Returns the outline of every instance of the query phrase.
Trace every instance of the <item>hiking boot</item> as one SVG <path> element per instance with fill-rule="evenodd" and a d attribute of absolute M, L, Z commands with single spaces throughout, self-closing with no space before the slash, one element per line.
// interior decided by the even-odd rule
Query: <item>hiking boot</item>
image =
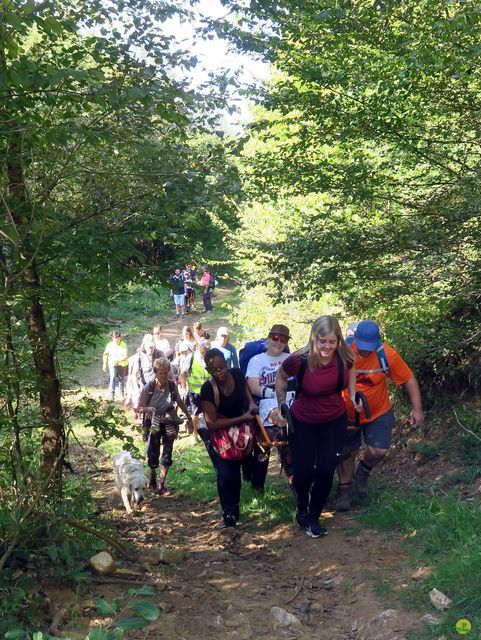
<path fill-rule="evenodd" d="M 352 486 L 350 483 L 343 485 L 339 484 L 337 490 L 335 502 L 335 511 L 340 512 L 345 512 L 351 510 L 352 494 Z"/>
<path fill-rule="evenodd" d="M 308 527 L 309 523 L 309 515 L 307 509 L 302 509 L 298 507 L 297 511 L 296 512 L 296 521 L 298 524 L 300 528 L 305 529 Z"/>
<path fill-rule="evenodd" d="M 318 517 L 311 516 L 309 520 L 309 524 L 306 529 L 306 533 L 309 537 L 314 538 L 319 538 L 327 535 L 327 530 L 320 525 Z"/>
<path fill-rule="evenodd" d="M 149 482 L 149 489 L 153 491 L 155 491 L 157 487 L 157 479 L 156 472 L 155 470 L 151 470 L 151 472 Z"/>
<path fill-rule="evenodd" d="M 356 483 L 356 489 L 357 493 L 360 498 L 367 498 L 368 494 L 368 481 L 370 476 L 370 472 L 365 469 L 361 462 L 358 462 L 356 466 L 354 474 L 354 478 Z"/>
<path fill-rule="evenodd" d="M 220 530 L 223 530 L 236 527 L 236 520 L 234 516 L 230 515 L 226 515 L 225 517 L 224 515 L 223 521 L 219 527 Z"/>

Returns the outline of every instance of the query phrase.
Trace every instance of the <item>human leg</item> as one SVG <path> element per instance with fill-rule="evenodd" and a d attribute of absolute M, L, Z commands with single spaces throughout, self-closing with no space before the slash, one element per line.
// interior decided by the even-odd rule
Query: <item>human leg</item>
<path fill-rule="evenodd" d="M 115 393 L 116 377 L 116 369 L 113 365 L 109 365 L 109 398 L 110 400 L 114 400 Z"/>
<path fill-rule="evenodd" d="M 269 464 L 270 452 L 270 448 L 263 449 L 256 443 L 251 457 L 250 474 L 250 479 L 253 490 L 263 493 Z"/>
<path fill-rule="evenodd" d="M 350 510 L 352 502 L 352 482 L 354 470 L 355 460 L 362 443 L 361 436 L 361 428 L 355 429 L 348 426 L 347 435 L 343 446 L 339 463 L 337 467 L 337 472 L 339 480 L 335 501 L 335 510 L 342 512 Z"/>
<path fill-rule="evenodd" d="M 315 464 L 316 425 L 295 421 L 295 429 L 294 433 L 290 433 L 289 440 L 289 444 L 291 451 L 293 464 L 294 474 L 293 486 L 295 491 L 297 506 L 296 520 L 301 527 L 308 525 L 309 495 L 313 480 Z"/>
<path fill-rule="evenodd" d="M 155 432 L 148 435 L 147 457 L 150 470 L 149 488 L 153 490 L 157 489 L 157 469 L 159 465 L 160 449 L 160 441 L 161 439 L 160 432 Z"/>
<path fill-rule="evenodd" d="M 158 489 L 160 495 L 168 496 L 171 492 L 165 487 L 165 483 L 168 472 L 172 464 L 172 458 L 174 439 L 169 438 L 165 433 L 165 426 L 161 436 L 162 446 L 162 454 L 160 458 L 160 471 Z"/>
<path fill-rule="evenodd" d="M 212 310 L 211 295 L 210 291 L 206 291 L 208 292 L 203 292 L 203 297 L 204 311 L 207 312 Z"/>
<path fill-rule="evenodd" d="M 220 502 L 223 513 L 224 524 L 229 524 L 234 527 L 239 517 L 239 509 L 241 486 L 241 463 L 236 461 L 229 461 L 222 459 L 214 450 L 213 455 L 215 460 L 215 464 L 217 479 L 217 488 Z"/>
<path fill-rule="evenodd" d="M 125 372 L 125 367 L 120 365 L 115 367 L 115 374 L 116 381 L 118 378 L 119 385 L 119 389 L 122 397 L 124 396 L 124 392 Z M 114 380 L 114 384 L 115 386 L 115 382 Z"/>
<path fill-rule="evenodd" d="M 335 470 L 337 466 L 345 438 L 347 426 L 347 422 L 346 415 L 344 414 L 336 419 L 318 426 L 316 430 L 316 441 L 315 445 L 316 455 L 316 461 L 309 508 L 310 516 L 311 520 L 318 520 L 331 489 Z"/>
<path fill-rule="evenodd" d="M 393 411 L 389 411 L 367 424 L 363 425 L 364 437 L 367 446 L 365 454 L 363 458 L 356 466 L 354 476 L 358 495 L 363 498 L 367 497 L 368 493 L 368 483 L 372 470 L 385 456 L 389 450 L 392 438 L 392 428 L 395 422 L 395 417 Z"/>

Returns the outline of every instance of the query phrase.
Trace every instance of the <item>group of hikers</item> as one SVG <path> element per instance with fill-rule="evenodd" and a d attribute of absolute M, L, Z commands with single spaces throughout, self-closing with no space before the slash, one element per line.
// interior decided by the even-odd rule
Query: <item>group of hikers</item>
<path fill-rule="evenodd" d="M 212 310 L 212 300 L 211 302 L 212 291 L 218 283 L 209 266 L 206 265 L 202 266 L 202 275 L 198 278 L 195 266 L 188 264 L 183 271 L 180 267 L 176 268 L 174 273 L 170 279 L 171 293 L 175 306 L 176 318 L 182 317 L 187 313 L 195 310 L 196 291 L 195 286 L 201 287 L 202 295 L 203 309 L 204 313 L 210 313 Z"/>
<path fill-rule="evenodd" d="M 290 329 L 282 324 L 274 324 L 264 339 L 247 343 L 239 353 L 230 342 L 228 327 L 218 327 L 214 342 L 199 321 L 184 328 L 173 349 L 162 335 L 162 328 L 156 324 L 152 334 L 145 335 L 138 353 L 128 358 L 125 344 L 116 330 L 103 356 L 110 369 L 109 397 L 113 398 L 117 379 L 122 393 L 125 389 L 120 369 L 127 370 L 124 401 L 142 420 L 150 470 L 150 488 L 163 496 L 169 493 L 165 483 L 172 460 L 173 443 L 179 432 L 179 425 L 184 421 L 193 441 L 202 438 L 216 472 L 218 494 L 223 516 L 220 528 L 234 528 L 238 522 L 242 479 L 250 482 L 254 491 L 263 492 L 272 448 L 277 448 L 280 461 L 296 501 L 296 522 L 313 539 L 327 534 L 319 519 L 332 487 L 336 469 L 339 479 L 335 503 L 336 511 L 348 511 L 351 507 L 354 486 L 359 497 L 367 497 L 370 474 L 389 451 L 395 419 L 388 392 L 387 379 L 406 389 L 412 408 L 410 422 L 419 427 L 424 421 L 420 390 L 413 372 L 395 350 L 382 342 L 379 326 L 369 319 L 350 325 L 345 338 L 336 317 L 324 314 L 313 323 L 307 345 L 290 354 Z M 362 459 L 356 461 L 363 439 L 366 446 Z"/>

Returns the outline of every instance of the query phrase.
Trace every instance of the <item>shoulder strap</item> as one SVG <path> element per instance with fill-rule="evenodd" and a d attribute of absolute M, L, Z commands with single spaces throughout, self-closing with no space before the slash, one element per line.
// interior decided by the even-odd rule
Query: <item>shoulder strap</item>
<path fill-rule="evenodd" d="M 217 384 L 213 378 L 212 379 L 211 377 L 209 381 L 213 389 L 214 399 L 214 405 L 216 408 L 216 410 L 219 406 L 220 402 L 220 395 L 219 390 Z"/>
<path fill-rule="evenodd" d="M 190 362 L 188 370 L 188 375 L 192 372 L 193 364 L 194 363 L 195 351 L 191 354 Z"/>
<path fill-rule="evenodd" d="M 149 403 L 153 395 L 155 388 L 155 379 L 148 383 L 148 389 L 147 404 Z"/>
<path fill-rule="evenodd" d="M 169 389 L 172 394 L 175 393 L 176 389 L 176 385 L 174 381 L 173 380 L 169 378 L 168 381 L 168 383 Z"/>
<path fill-rule="evenodd" d="M 141 360 L 141 356 L 139 352 L 138 365 L 138 367 L 141 381 L 144 385 L 146 383 L 142 368 Z"/>
<path fill-rule="evenodd" d="M 389 369 L 389 365 L 383 344 L 381 343 L 380 347 L 377 349 L 377 353 L 380 366 L 383 372 L 387 374 L 387 373 Z"/>
<path fill-rule="evenodd" d="M 296 377 L 296 397 L 301 392 L 301 388 L 303 379 L 307 368 L 308 360 L 307 356 L 304 354 L 300 356 L 301 361 L 298 373 Z"/>
<path fill-rule="evenodd" d="M 336 354 L 338 363 L 338 376 L 336 390 L 336 394 L 341 394 L 344 387 L 344 378 L 345 364 L 338 350 L 336 350 Z"/>

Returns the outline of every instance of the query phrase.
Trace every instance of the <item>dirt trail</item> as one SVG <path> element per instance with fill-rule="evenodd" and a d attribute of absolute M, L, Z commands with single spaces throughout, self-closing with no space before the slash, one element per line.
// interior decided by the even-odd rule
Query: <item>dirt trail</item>
<path fill-rule="evenodd" d="M 95 451 L 99 471 L 92 480 L 95 484 L 96 498 L 102 513 L 116 529 L 119 540 L 133 542 L 135 562 L 118 559 L 118 570 L 107 578 L 98 577 L 87 595 L 78 600 L 79 616 L 70 628 L 87 633 L 90 624 L 98 624 L 93 606 L 94 599 L 102 595 L 109 600 L 125 594 L 129 587 L 152 584 L 158 593 L 155 600 L 162 609 L 162 616 L 145 630 L 128 632 L 127 638 L 180 639 L 213 638 L 239 640 L 251 638 L 301 638 L 321 640 L 398 640 L 419 620 L 419 614 L 407 612 L 374 593 L 373 582 L 382 583 L 386 579 L 398 589 L 408 589 L 412 579 L 407 561 L 397 542 L 360 526 L 350 514 L 324 514 L 329 536 L 316 540 L 310 539 L 293 524 L 282 524 L 266 531 L 255 521 L 242 522 L 232 534 L 218 531 L 219 511 L 217 501 L 193 503 L 187 496 L 179 494 L 161 498 L 148 493 L 142 512 L 136 516 L 127 516 L 121 506 L 120 497 L 114 490 L 109 456 Z M 298 621 L 286 626 L 276 626 L 271 613 L 272 607 L 279 607 L 294 615 Z M 164 334 L 173 342 L 185 321 L 175 319 L 165 324 Z M 159 548 L 176 552 L 167 563 L 158 563 Z M 207 325 L 212 331 L 222 323 L 218 319 L 215 325 Z M 380 615 L 387 609 L 396 609 L 395 613 Z"/>

